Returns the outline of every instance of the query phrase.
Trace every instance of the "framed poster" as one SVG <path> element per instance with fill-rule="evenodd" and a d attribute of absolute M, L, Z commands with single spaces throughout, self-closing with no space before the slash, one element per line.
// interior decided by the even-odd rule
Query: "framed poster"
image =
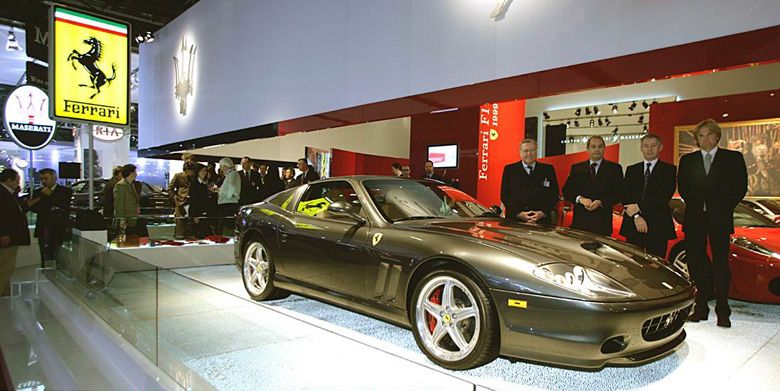
<path fill-rule="evenodd" d="M 723 131 L 718 147 L 739 151 L 743 154 L 746 163 L 748 174 L 748 197 L 780 197 L 780 118 L 718 123 Z M 675 164 L 678 164 L 682 155 L 699 150 L 693 133 L 696 124 L 675 127 Z"/>

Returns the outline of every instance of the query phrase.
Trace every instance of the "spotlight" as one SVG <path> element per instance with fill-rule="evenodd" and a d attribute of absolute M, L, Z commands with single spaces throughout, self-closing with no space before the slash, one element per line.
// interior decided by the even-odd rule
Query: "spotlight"
<path fill-rule="evenodd" d="M 543 112 L 543 114 L 544 120 L 548 120 L 550 119 L 550 115 L 546 112 Z"/>
<path fill-rule="evenodd" d="M 594 111 L 595 115 L 599 115 L 600 113 L 600 109 L 596 106 L 593 107 L 593 113 Z"/>
<path fill-rule="evenodd" d="M 567 121 L 566 124 L 566 126 L 567 128 L 571 126 L 571 121 Z"/>
<path fill-rule="evenodd" d="M 591 115 L 591 111 L 590 107 L 586 107 L 585 110 L 586 115 Z"/>
<path fill-rule="evenodd" d="M 137 34 L 134 38 L 135 42 L 139 44 L 142 43 L 149 43 L 154 42 L 155 39 L 151 31 L 146 31 L 145 33 L 141 33 Z"/>
<path fill-rule="evenodd" d="M 146 43 L 149 43 L 154 42 L 155 39 L 151 31 L 147 31 L 145 35 L 145 39 Z"/>
<path fill-rule="evenodd" d="M 640 124 L 644 122 L 644 115 L 640 115 L 638 120 L 638 124 L 639 122 Z"/>
<path fill-rule="evenodd" d="M 574 113 L 575 113 L 576 116 L 580 116 L 581 114 L 581 108 L 577 108 Z"/>
<path fill-rule="evenodd" d="M 627 108 L 631 111 L 632 111 L 637 107 L 637 103 L 634 101 L 632 101 L 631 105 Z"/>
<path fill-rule="evenodd" d="M 612 133 L 615 134 L 617 134 L 619 129 L 617 126 L 613 131 Z"/>
<path fill-rule="evenodd" d="M 617 113 L 618 112 L 618 108 L 617 104 L 613 104 L 611 109 L 613 113 Z"/>
<path fill-rule="evenodd" d="M 649 106 L 647 102 L 645 101 L 642 102 L 642 107 L 645 109 L 647 109 Z"/>
<path fill-rule="evenodd" d="M 643 127 L 643 132 L 646 133 L 648 132 L 648 126 L 646 123 Z"/>
<path fill-rule="evenodd" d="M 610 126 L 611 122 L 612 121 L 608 118 L 605 119 L 606 126 Z"/>
<path fill-rule="evenodd" d="M 574 122 L 574 127 L 577 128 L 580 126 L 578 121 L 576 119 Z"/>
<path fill-rule="evenodd" d="M 145 38 L 143 34 L 138 34 L 134 37 L 134 41 L 138 44 L 143 43 L 145 40 Z"/>
<path fill-rule="evenodd" d="M 658 103 L 657 100 L 653 100 L 651 104 L 657 104 Z"/>
<path fill-rule="evenodd" d="M 6 46 L 6 50 L 9 51 L 20 51 L 22 50 L 16 38 L 14 33 L 13 26 L 9 31 L 8 33 Z"/>
<path fill-rule="evenodd" d="M 594 119 L 590 119 L 589 123 L 590 127 L 593 127 L 594 125 Z"/>
<path fill-rule="evenodd" d="M 603 126 L 603 121 L 600 117 L 598 120 L 598 124 L 600 128 L 601 127 Z"/>

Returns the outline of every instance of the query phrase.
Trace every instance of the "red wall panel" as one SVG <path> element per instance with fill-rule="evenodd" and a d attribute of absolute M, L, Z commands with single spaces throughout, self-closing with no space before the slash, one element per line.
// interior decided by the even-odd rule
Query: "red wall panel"
<path fill-rule="evenodd" d="M 674 126 L 695 124 L 707 118 L 711 118 L 719 122 L 727 122 L 773 118 L 780 117 L 780 90 L 759 92 L 700 99 L 687 100 L 676 102 L 662 103 L 651 105 L 650 112 L 650 131 L 659 135 L 664 143 L 664 149 L 661 153 L 661 159 L 668 162 L 674 163 Z M 723 113 L 728 113 L 728 117 L 724 118 Z"/>
<path fill-rule="evenodd" d="M 459 178 L 460 189 L 472 196 L 476 196 L 477 162 L 477 146 L 479 127 L 479 107 L 470 107 L 453 111 L 434 114 L 421 114 L 412 116 L 410 140 L 410 151 L 411 175 L 415 178 L 423 176 L 424 170 L 424 164 L 427 159 L 427 145 L 457 143 L 459 148 L 459 156 L 458 169 L 437 169 L 436 173 L 450 179 Z"/>

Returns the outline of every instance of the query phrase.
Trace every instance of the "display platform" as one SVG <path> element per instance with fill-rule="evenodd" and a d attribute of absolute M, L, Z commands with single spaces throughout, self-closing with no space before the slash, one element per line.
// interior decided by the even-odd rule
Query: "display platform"
<path fill-rule="evenodd" d="M 293 295 L 286 299 L 255 304 L 263 308 L 270 308 L 351 339 L 373 346 L 389 354 L 396 355 L 456 376 L 485 388 L 499 390 L 562 389 L 571 390 L 662 389 L 727 389 L 776 390 L 780 380 L 780 318 L 780 306 L 732 301 L 732 329 L 716 327 L 714 314 L 708 322 L 686 324 L 687 338 L 681 349 L 666 357 L 639 367 L 609 367 L 593 372 L 574 370 L 524 362 L 515 362 L 502 358 L 477 369 L 459 372 L 452 372 L 434 366 L 419 350 L 410 331 L 381 321 L 313 300 Z M 249 301 L 238 272 L 233 265 L 180 269 L 175 272 Z M 351 384 L 346 379 L 345 386 Z"/>

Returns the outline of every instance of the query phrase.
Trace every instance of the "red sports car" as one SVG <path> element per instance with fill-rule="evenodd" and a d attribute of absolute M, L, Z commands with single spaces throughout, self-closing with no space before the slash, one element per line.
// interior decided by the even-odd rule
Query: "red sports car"
<path fill-rule="evenodd" d="M 740 203 L 734 211 L 734 220 L 735 232 L 731 237 L 730 254 L 729 258 L 732 280 L 729 296 L 735 299 L 764 303 L 780 304 L 780 227 L 767 217 Z M 678 237 L 670 241 L 666 260 L 688 277 L 688 269 L 686 261 L 685 240 L 682 226 L 685 204 L 681 199 L 675 198 L 670 201 Z M 622 208 L 618 206 L 614 210 L 612 237 L 621 240 L 626 240 L 618 233 L 622 220 Z M 571 204 L 562 206 L 559 221 L 564 226 L 570 226 L 572 218 Z"/>

